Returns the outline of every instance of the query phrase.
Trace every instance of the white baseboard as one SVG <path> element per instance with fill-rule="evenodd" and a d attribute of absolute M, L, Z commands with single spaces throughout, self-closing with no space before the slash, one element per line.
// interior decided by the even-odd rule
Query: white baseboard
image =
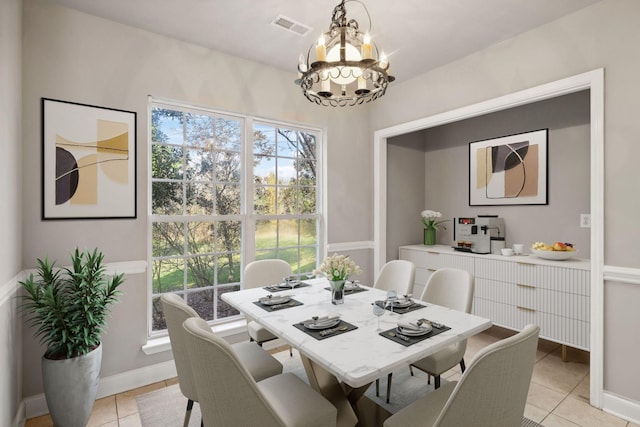
<path fill-rule="evenodd" d="M 640 402 L 630 400 L 610 392 L 604 391 L 603 394 L 603 405 L 602 410 L 617 417 L 628 420 L 635 424 L 640 424 Z"/>
<path fill-rule="evenodd" d="M 161 381 L 177 376 L 175 365 L 172 359 L 169 361 L 132 370 L 107 377 L 101 377 L 96 399 L 109 396 L 127 391 Z M 49 413 L 44 394 L 39 394 L 24 399 L 25 410 L 27 419 Z"/>

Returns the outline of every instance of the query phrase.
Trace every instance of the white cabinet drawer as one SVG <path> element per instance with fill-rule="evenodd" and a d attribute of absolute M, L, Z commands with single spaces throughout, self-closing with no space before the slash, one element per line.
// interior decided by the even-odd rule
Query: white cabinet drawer
<path fill-rule="evenodd" d="M 556 267 L 524 262 L 513 262 L 490 259 L 476 259 L 475 268 L 475 274 L 476 278 L 482 278 L 506 282 L 539 287 L 565 293 L 590 296 L 589 271 L 585 270 Z"/>
<path fill-rule="evenodd" d="M 459 268 L 474 274 L 474 257 L 448 253 L 443 253 L 436 250 L 431 250 L 427 249 L 421 250 L 413 250 L 404 248 L 400 248 L 399 253 L 399 258 L 413 262 L 417 268 L 422 268 L 432 272 L 440 268 Z"/>
<path fill-rule="evenodd" d="M 544 312 L 528 310 L 524 308 L 476 298 L 474 301 L 473 314 L 483 317 L 490 318 L 495 325 L 515 330 L 521 330 L 528 324 L 532 323 L 540 326 L 540 337 L 545 339 L 583 349 L 589 350 L 589 322 L 573 319 L 569 319 Z"/>
<path fill-rule="evenodd" d="M 555 291 L 530 285 L 515 284 L 477 278 L 475 282 L 475 297 L 532 310 L 543 312 L 566 318 L 579 320 L 588 322 L 590 314 L 590 301 L 588 296 L 578 295 Z"/>

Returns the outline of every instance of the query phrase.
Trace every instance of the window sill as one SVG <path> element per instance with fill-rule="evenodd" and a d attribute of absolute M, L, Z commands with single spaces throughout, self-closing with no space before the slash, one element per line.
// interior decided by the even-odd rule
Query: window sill
<path fill-rule="evenodd" d="M 235 320 L 218 324 L 212 326 L 213 331 L 219 336 L 225 338 L 234 335 L 241 334 L 246 332 L 246 319 L 237 319 Z M 142 346 L 142 351 L 147 355 L 152 355 L 157 354 L 171 350 L 171 344 L 168 335 L 149 338 L 146 344 Z"/>

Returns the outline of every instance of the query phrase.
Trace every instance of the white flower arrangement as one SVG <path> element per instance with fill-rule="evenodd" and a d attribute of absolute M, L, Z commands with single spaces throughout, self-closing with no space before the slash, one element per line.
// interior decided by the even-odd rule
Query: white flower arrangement
<path fill-rule="evenodd" d="M 346 255 L 333 254 L 333 255 L 326 258 L 322 263 L 318 269 L 312 272 L 317 275 L 321 274 L 327 277 L 328 280 L 335 281 L 346 280 L 349 276 L 360 273 L 361 271 L 360 267 Z"/>
<path fill-rule="evenodd" d="M 442 213 L 436 211 L 430 210 L 425 210 L 421 212 L 422 221 L 425 228 L 426 229 L 438 230 L 438 228 L 440 225 L 449 220 L 436 221 L 437 219 L 442 217 Z M 446 230 L 446 226 L 442 225 L 442 228 Z"/>

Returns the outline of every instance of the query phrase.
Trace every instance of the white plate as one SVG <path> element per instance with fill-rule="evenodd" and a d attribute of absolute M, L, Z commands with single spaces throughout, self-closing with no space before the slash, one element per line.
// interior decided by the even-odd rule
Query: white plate
<path fill-rule="evenodd" d="M 432 331 L 432 327 L 429 325 L 423 325 L 425 326 L 421 326 L 420 330 L 418 330 L 406 329 L 398 326 L 396 329 L 397 332 L 404 335 L 411 336 L 421 336 L 427 334 Z"/>
<path fill-rule="evenodd" d="M 275 285 L 279 288 L 285 289 L 289 289 L 294 288 L 301 285 L 301 282 L 299 281 L 295 281 L 297 282 L 285 283 L 281 283 L 277 285 Z"/>
<path fill-rule="evenodd" d="M 269 306 L 273 305 L 282 304 L 289 302 L 291 298 L 287 296 L 280 296 L 276 297 L 268 298 L 266 297 L 260 298 L 259 301 L 261 304 Z"/>
<path fill-rule="evenodd" d="M 534 256 L 544 259 L 551 260 L 566 260 L 575 257 L 579 250 L 569 251 L 547 251 L 535 249 L 532 248 L 531 250 Z"/>
<path fill-rule="evenodd" d="M 329 321 L 327 320 L 321 320 L 317 322 L 310 320 L 303 322 L 303 326 L 309 329 L 316 330 L 326 329 L 335 326 L 341 322 L 341 318 L 336 318 L 338 319 L 333 319 Z"/>
<path fill-rule="evenodd" d="M 390 301 L 394 308 L 405 308 L 411 306 L 414 302 L 410 299 L 408 300 L 392 300 Z"/>

